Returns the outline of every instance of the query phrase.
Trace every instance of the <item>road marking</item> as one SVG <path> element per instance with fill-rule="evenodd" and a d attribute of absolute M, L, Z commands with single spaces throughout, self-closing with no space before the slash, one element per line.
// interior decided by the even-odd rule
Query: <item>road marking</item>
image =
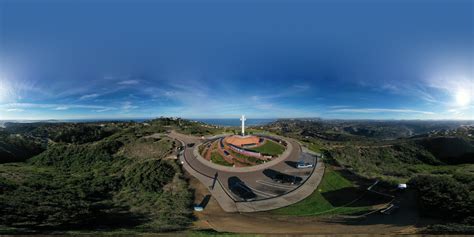
<path fill-rule="evenodd" d="M 257 193 L 259 193 L 259 195 L 266 197 L 273 197 L 277 196 L 276 194 L 272 194 L 261 191 L 251 187 L 247 185 L 243 185 L 240 183 L 235 184 L 238 185 L 244 188 L 246 187 Z"/>
<path fill-rule="evenodd" d="M 276 194 L 272 194 L 258 190 L 249 186 L 247 186 L 248 188 L 252 190 L 256 193 L 262 196 L 267 197 L 274 197 L 278 195 Z"/>
<path fill-rule="evenodd" d="M 292 189 L 296 187 L 285 185 L 275 183 L 267 182 L 269 181 L 260 180 L 255 181 L 260 184 L 262 184 L 268 186 L 284 189 Z"/>

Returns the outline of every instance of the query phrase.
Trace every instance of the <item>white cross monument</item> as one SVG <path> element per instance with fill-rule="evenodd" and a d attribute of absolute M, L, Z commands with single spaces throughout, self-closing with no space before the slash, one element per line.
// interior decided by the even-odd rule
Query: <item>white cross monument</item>
<path fill-rule="evenodd" d="M 245 115 L 242 115 L 241 119 L 239 120 L 242 121 L 241 128 L 242 126 L 241 130 L 242 128 L 242 136 L 245 136 L 245 122 L 246 120 Z"/>

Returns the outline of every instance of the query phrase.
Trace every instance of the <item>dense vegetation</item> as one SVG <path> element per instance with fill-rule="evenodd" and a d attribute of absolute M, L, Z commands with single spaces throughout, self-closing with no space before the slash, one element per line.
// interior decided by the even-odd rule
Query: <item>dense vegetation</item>
<path fill-rule="evenodd" d="M 100 140 L 113 134 L 123 128 L 131 125 L 134 123 L 118 123 L 111 122 L 107 123 L 7 123 L 5 131 L 11 134 L 22 134 L 30 137 L 41 138 L 46 140 L 48 139 L 54 142 L 63 143 L 74 143 L 79 144 L 96 141 Z"/>
<path fill-rule="evenodd" d="M 267 130 L 286 136 L 294 137 L 307 145 L 310 149 L 324 152 L 326 159 L 326 163 L 338 166 L 363 179 L 382 180 L 384 184 L 393 184 L 409 182 L 408 187 L 416 192 L 420 212 L 423 216 L 438 219 L 442 224 L 431 225 L 428 229 L 431 233 L 474 233 L 473 213 L 474 183 L 474 127 L 472 121 L 435 121 L 431 122 L 421 121 L 330 121 L 318 120 L 314 121 L 282 120 L 266 126 Z M 311 210 L 309 203 L 322 203 L 314 206 L 324 208 L 324 201 L 318 193 L 314 193 L 310 198 L 289 207 L 275 211 L 287 214 L 301 213 L 306 214 L 306 210 Z M 323 187 L 329 176 L 325 176 L 321 185 Z"/>
<path fill-rule="evenodd" d="M 85 232 L 95 230 L 116 232 L 120 231 L 147 232 L 169 231 L 185 228 L 192 222 L 191 205 L 192 195 L 179 167 L 174 160 L 175 142 L 159 134 L 172 130 L 200 136 L 229 132 L 225 129 L 181 119 L 161 118 L 143 123 L 125 122 L 81 123 L 52 123 L 6 124 L 7 128 L 0 128 L 0 166 L 0 233 L 51 233 L 71 231 Z M 365 180 L 380 179 L 389 183 L 408 182 L 410 188 L 417 193 L 419 210 L 423 216 L 439 219 L 443 223 L 430 226 L 431 233 L 474 233 L 473 213 L 474 201 L 474 154 L 473 127 L 455 122 L 424 122 L 312 121 L 285 120 L 276 122 L 265 127 L 270 132 L 298 139 L 312 150 L 324 152 L 328 168 L 320 186 L 309 198 L 288 207 L 273 211 L 274 214 L 293 215 L 352 214 L 370 209 L 369 203 L 357 201 L 361 195 L 366 195 L 355 184 L 333 168 L 350 171 L 351 175 Z M 213 161 L 226 161 L 214 154 Z"/>
<path fill-rule="evenodd" d="M 28 138 L 21 135 L 5 133 L 6 132 L 0 132 L 0 163 L 14 162 L 23 161 L 31 157 L 40 153 L 45 149 L 45 145 L 41 143 L 38 139 L 32 138 Z"/>
<path fill-rule="evenodd" d="M 84 123 L 85 129 L 71 129 L 67 125 L 63 133 L 56 127 L 57 134 L 61 134 L 61 141 L 50 141 L 47 150 L 23 162 L 0 165 L 0 233 L 36 232 L 76 230 L 82 231 L 97 230 L 119 231 L 124 229 L 138 231 L 168 231 L 186 228 L 192 220 L 191 204 L 192 195 L 179 167 L 173 159 L 172 152 L 175 146 L 174 142 L 168 138 L 151 134 L 165 131 L 161 120 L 156 120 L 147 125 L 131 123 L 122 124 L 116 123 L 103 126 L 92 126 Z M 114 132 L 104 137 L 101 132 L 92 132 L 92 127 L 100 130 L 106 126 L 115 127 Z M 67 136 L 79 137 L 82 131 L 87 136 L 94 134 L 88 139 L 73 139 Z M 82 126 L 76 123 L 74 127 Z"/>
<path fill-rule="evenodd" d="M 447 221 L 448 223 L 439 224 L 431 227 L 430 230 L 439 233 L 474 233 L 474 174 L 468 173 L 457 173 L 454 175 L 421 175 L 414 178 L 410 181 L 410 185 L 412 185 L 417 192 L 419 205 L 422 215 L 429 217 L 441 219 Z"/>
<path fill-rule="evenodd" d="M 405 182 L 410 178 L 417 174 L 424 173 L 451 173 L 457 170 L 469 169 L 474 163 L 474 142 L 462 137 L 437 137 L 431 138 L 401 140 L 395 141 L 389 144 L 384 143 L 380 145 L 373 141 L 370 145 L 353 145 L 349 144 L 342 146 L 335 146 L 327 151 L 328 155 L 333 158 L 341 165 L 367 178 L 381 178 L 388 181 L 401 182 Z"/>
<path fill-rule="evenodd" d="M 330 120 L 311 119 L 307 120 L 278 120 L 266 126 L 266 130 L 281 134 L 297 134 L 303 137 L 310 137 L 323 139 L 329 141 L 364 141 L 373 138 L 385 140 L 389 140 L 425 134 L 449 135 L 454 131 L 458 134 L 468 134 L 469 132 L 467 128 L 463 126 L 466 122 L 458 121 L 420 121 L 416 120 L 410 121 L 381 121 L 359 120 Z"/>

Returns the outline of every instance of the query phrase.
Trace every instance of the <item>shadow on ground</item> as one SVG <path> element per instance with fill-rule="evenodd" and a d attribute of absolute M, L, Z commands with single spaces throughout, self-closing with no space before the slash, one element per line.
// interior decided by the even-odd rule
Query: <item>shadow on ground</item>
<path fill-rule="evenodd" d="M 297 162 L 293 161 L 285 161 L 285 163 L 289 166 L 293 168 L 297 168 Z"/>
<path fill-rule="evenodd" d="M 209 195 L 205 195 L 203 199 L 200 203 L 199 206 L 203 207 L 204 208 L 206 207 L 210 200 L 211 196 L 212 195 L 207 194 Z"/>
<path fill-rule="evenodd" d="M 360 188 L 352 187 L 347 187 L 340 189 L 321 193 L 322 196 L 335 207 L 345 206 L 350 207 L 360 207 L 376 205 L 383 204 L 388 202 L 392 199 L 381 195 L 369 192 L 365 190 L 361 190 Z"/>

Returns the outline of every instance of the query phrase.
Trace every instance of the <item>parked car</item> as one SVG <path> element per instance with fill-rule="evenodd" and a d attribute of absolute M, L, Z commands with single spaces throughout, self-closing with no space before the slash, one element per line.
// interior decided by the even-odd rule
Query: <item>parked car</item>
<path fill-rule="evenodd" d="M 306 168 L 310 168 L 314 167 L 314 164 L 310 163 L 300 162 L 297 163 L 297 168 L 300 169 Z"/>
<path fill-rule="evenodd" d="M 196 144 L 192 143 L 190 143 L 186 145 L 188 146 L 186 147 L 192 147 Z"/>
<path fill-rule="evenodd" d="M 234 177 L 230 177 L 228 181 L 229 189 L 235 194 L 246 201 L 251 201 L 255 200 L 256 196 L 256 194 L 241 180 L 237 177 L 233 176 Z"/>
<path fill-rule="evenodd" d="M 292 184 L 300 184 L 302 180 L 302 178 L 297 176 L 289 175 L 280 173 L 275 176 L 274 181 L 285 184 L 285 183 Z"/>
<path fill-rule="evenodd" d="M 265 169 L 263 172 L 263 174 L 270 178 L 274 181 L 278 183 L 301 184 L 302 178 L 300 177 L 282 173 L 278 171 L 271 169 Z"/>

